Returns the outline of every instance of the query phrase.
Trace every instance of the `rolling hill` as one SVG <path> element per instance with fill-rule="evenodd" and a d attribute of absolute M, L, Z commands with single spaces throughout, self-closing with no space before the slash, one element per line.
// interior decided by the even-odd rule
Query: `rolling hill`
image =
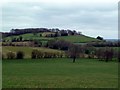
<path fill-rule="evenodd" d="M 100 41 L 100 40 L 90 37 L 82 35 L 77 35 L 73 36 L 66 36 L 58 37 L 58 39 L 63 39 L 67 41 L 69 41 L 75 43 L 82 43 L 93 42 Z"/>
<path fill-rule="evenodd" d="M 48 33 L 49 32 L 45 32 L 43 33 L 38 33 L 34 35 L 35 34 L 31 33 L 19 35 L 16 36 L 16 35 L 11 36 L 3 38 L 3 40 L 8 41 L 10 41 L 14 38 L 20 38 L 18 37 L 22 36 L 23 40 L 38 40 L 42 42 L 46 42 L 53 39 L 57 38 L 58 39 L 63 39 L 67 41 L 69 41 L 73 43 L 85 43 L 90 42 L 94 42 L 98 41 L 96 42 L 102 41 L 95 38 L 90 37 L 83 35 L 72 35 L 66 36 L 52 37 L 47 37 L 43 36 L 46 34 L 50 34 L 50 32 Z"/>

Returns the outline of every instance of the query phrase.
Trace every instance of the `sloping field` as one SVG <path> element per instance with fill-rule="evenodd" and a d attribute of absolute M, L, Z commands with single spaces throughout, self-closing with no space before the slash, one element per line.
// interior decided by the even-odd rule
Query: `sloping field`
<path fill-rule="evenodd" d="M 31 53 L 33 49 L 37 49 L 43 52 L 58 52 L 59 53 L 63 51 L 61 51 L 52 49 L 40 47 L 22 47 L 14 46 L 16 47 L 12 46 L 3 46 L 2 49 L 2 53 L 5 54 L 10 51 L 15 52 L 19 51 L 23 51 L 25 54 L 25 58 L 30 58 L 31 57 Z"/>
<path fill-rule="evenodd" d="M 19 35 L 15 36 L 11 36 L 4 38 L 4 40 L 8 40 L 11 41 L 13 37 L 14 38 L 20 38 L 18 37 L 22 36 L 23 40 L 36 40 L 47 41 L 52 39 L 54 38 L 49 38 L 40 36 L 41 33 L 37 33 L 35 36 L 33 33 L 31 33 L 27 34 Z"/>
<path fill-rule="evenodd" d="M 94 38 L 89 37 L 81 35 L 77 35 L 75 36 L 65 36 L 59 37 L 57 38 L 62 39 L 75 43 L 83 43 L 95 41 L 101 41 Z"/>

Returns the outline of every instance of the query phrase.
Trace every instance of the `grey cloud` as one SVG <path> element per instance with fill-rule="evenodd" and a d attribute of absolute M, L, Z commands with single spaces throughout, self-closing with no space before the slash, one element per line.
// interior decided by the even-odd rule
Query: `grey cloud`
<path fill-rule="evenodd" d="M 111 35 L 114 36 L 111 34 L 115 34 L 117 33 L 111 31 L 114 30 L 117 31 L 117 4 L 108 3 L 108 4 L 104 3 L 100 4 L 99 3 L 95 4 L 83 3 L 75 3 L 71 4 L 57 3 L 36 3 L 32 2 L 34 3 L 9 3 L 3 6 L 3 30 L 9 31 L 12 28 L 16 28 L 35 27 L 40 27 L 57 28 L 55 27 L 62 29 L 60 28 L 68 29 L 66 28 L 80 30 L 87 34 L 89 34 L 95 36 L 94 32 L 100 31 L 101 30 L 109 33 L 109 35 L 102 33 L 103 36 L 107 38 Z M 110 31 L 113 33 L 108 32 Z"/>

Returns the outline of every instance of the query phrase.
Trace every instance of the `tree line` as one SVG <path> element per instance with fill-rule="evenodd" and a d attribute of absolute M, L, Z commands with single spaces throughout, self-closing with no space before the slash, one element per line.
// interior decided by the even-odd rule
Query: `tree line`
<path fill-rule="evenodd" d="M 116 50 L 111 47 L 100 48 L 96 48 L 91 46 L 83 46 L 79 45 L 71 44 L 68 49 L 69 50 L 64 51 L 64 53 L 62 52 L 44 52 L 37 49 L 33 49 L 31 53 L 31 59 L 35 59 L 50 58 L 72 58 L 73 62 L 73 64 L 76 60 L 76 58 L 95 58 L 99 60 L 100 61 L 104 61 L 106 62 L 114 60 L 112 59 L 119 60 L 120 63 L 120 50 Z M 17 51 L 19 52 L 14 53 L 16 52 L 7 52 L 6 54 L 6 58 L 9 59 L 24 59 L 25 53 L 22 51 Z M 2 59 L 5 59 L 5 55 L 3 53 L 2 55 Z"/>
<path fill-rule="evenodd" d="M 75 31 L 77 30 L 72 30 L 66 29 L 68 30 L 63 29 L 61 30 L 57 28 L 47 29 L 49 28 L 27 28 L 23 29 L 11 29 L 10 32 L 5 32 L 1 34 L 3 35 L 1 36 L 6 37 L 14 35 L 19 35 L 29 33 L 34 33 L 34 34 L 42 32 L 53 32 L 57 35 L 55 36 L 62 36 L 75 35 L 79 35 L 82 33 L 80 32 Z"/>
<path fill-rule="evenodd" d="M 87 44 L 97 47 L 120 47 L 120 41 L 119 40 L 114 42 L 109 41 L 97 42 L 91 42 Z"/>

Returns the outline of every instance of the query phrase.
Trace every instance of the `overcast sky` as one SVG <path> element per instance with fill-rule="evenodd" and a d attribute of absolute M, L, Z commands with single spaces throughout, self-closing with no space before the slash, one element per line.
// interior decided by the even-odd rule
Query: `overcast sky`
<path fill-rule="evenodd" d="M 40 27 L 51 28 L 68 29 L 80 31 L 84 34 L 89 36 L 96 37 L 99 35 L 105 38 L 117 38 L 118 36 L 118 12 L 118 4 L 117 0 L 82 0 L 84 1 L 78 0 L 41 0 L 37 1 L 35 0 L 33 1 L 35 2 L 26 0 L 22 1 L 18 0 L 18 2 L 13 1 L 11 2 L 6 1 L 8 0 L 4 0 L 7 2 L 3 2 L 2 5 L 2 28 L 0 31 L 9 31 L 13 28 L 23 28 Z"/>

